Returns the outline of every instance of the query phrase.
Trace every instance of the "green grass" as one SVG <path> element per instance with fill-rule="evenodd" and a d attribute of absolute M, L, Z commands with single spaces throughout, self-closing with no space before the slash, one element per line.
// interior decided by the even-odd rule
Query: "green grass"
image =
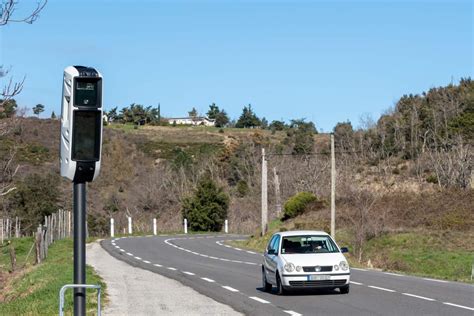
<path fill-rule="evenodd" d="M 2 294 L 6 300 L 0 304 L 0 315 L 53 315 L 58 313 L 59 305 L 59 301 L 58 297 L 60 289 L 63 285 L 73 283 L 73 243 L 71 239 L 64 239 L 51 245 L 48 251 L 48 257 L 42 264 L 28 268 L 19 275 L 16 276 L 12 282 L 7 284 L 6 288 L 2 289 Z M 105 285 L 91 267 L 87 265 L 86 274 L 86 279 L 88 284 L 100 284 L 105 294 Z M 95 314 L 97 306 L 96 292 L 88 289 L 87 302 L 87 308 L 88 314 Z M 68 290 L 66 294 L 65 312 L 71 316 L 73 307 L 72 298 L 72 290 Z M 20 256 L 20 252 L 18 248 L 18 256 Z M 104 302 L 104 293 L 102 298 Z"/>
<path fill-rule="evenodd" d="M 435 232 L 411 232 L 395 234 L 388 234 L 378 238 L 370 240 L 365 246 L 366 258 L 370 258 L 372 263 L 386 270 L 397 271 L 409 274 L 432 277 L 441 279 L 470 282 L 472 265 L 474 264 L 474 250 L 473 237 L 466 232 L 437 231 Z"/>
<path fill-rule="evenodd" d="M 11 241 L 13 246 L 15 250 L 17 261 L 17 269 L 21 268 L 24 266 L 28 266 L 33 264 L 35 260 L 35 249 L 30 249 L 34 244 L 33 237 L 25 237 L 21 238 L 12 238 Z M 11 265 L 9 245 L 5 241 L 4 246 L 0 245 L 0 272 L 11 272 Z M 26 262 L 28 252 L 31 250 L 30 256 Z"/>

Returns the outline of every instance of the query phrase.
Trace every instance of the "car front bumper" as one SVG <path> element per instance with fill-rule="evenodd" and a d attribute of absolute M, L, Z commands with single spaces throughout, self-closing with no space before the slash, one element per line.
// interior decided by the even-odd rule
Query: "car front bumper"
<path fill-rule="evenodd" d="M 337 273 L 326 274 L 322 273 L 302 274 L 283 274 L 282 279 L 281 277 L 282 285 L 286 288 L 336 288 L 348 285 L 350 282 L 350 271 L 345 273 Z M 329 275 L 328 279 L 324 280 L 311 280 L 309 275 Z"/>

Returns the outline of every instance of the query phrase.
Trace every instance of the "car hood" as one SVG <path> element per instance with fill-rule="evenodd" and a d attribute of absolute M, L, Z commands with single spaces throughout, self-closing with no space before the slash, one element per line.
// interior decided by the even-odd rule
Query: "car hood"
<path fill-rule="evenodd" d="M 347 261 L 344 256 L 340 253 L 321 253 L 319 254 L 285 254 L 281 255 L 282 259 L 287 263 L 292 263 L 296 266 L 325 266 L 338 264 L 342 261 Z"/>

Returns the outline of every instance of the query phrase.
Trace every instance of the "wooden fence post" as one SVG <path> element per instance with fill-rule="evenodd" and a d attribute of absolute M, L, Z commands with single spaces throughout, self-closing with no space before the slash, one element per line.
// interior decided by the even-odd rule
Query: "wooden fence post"
<path fill-rule="evenodd" d="M 36 237 L 35 241 L 36 245 L 36 264 L 42 263 L 41 262 L 41 241 L 42 229 L 40 224 L 36 232 Z"/>
<path fill-rule="evenodd" d="M 10 239 L 9 244 L 9 248 L 11 264 L 11 271 L 14 272 L 16 268 L 16 255 L 15 250 L 13 244 L 13 243 Z"/>

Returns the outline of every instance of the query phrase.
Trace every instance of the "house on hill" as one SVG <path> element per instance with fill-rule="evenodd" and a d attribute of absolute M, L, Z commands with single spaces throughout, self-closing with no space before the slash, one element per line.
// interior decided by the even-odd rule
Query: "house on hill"
<path fill-rule="evenodd" d="M 169 124 L 184 125 L 191 125 L 196 126 L 200 125 L 205 126 L 215 126 L 215 121 L 214 119 L 210 119 L 206 117 L 178 117 L 176 118 L 169 118 L 165 119 L 167 120 Z"/>

